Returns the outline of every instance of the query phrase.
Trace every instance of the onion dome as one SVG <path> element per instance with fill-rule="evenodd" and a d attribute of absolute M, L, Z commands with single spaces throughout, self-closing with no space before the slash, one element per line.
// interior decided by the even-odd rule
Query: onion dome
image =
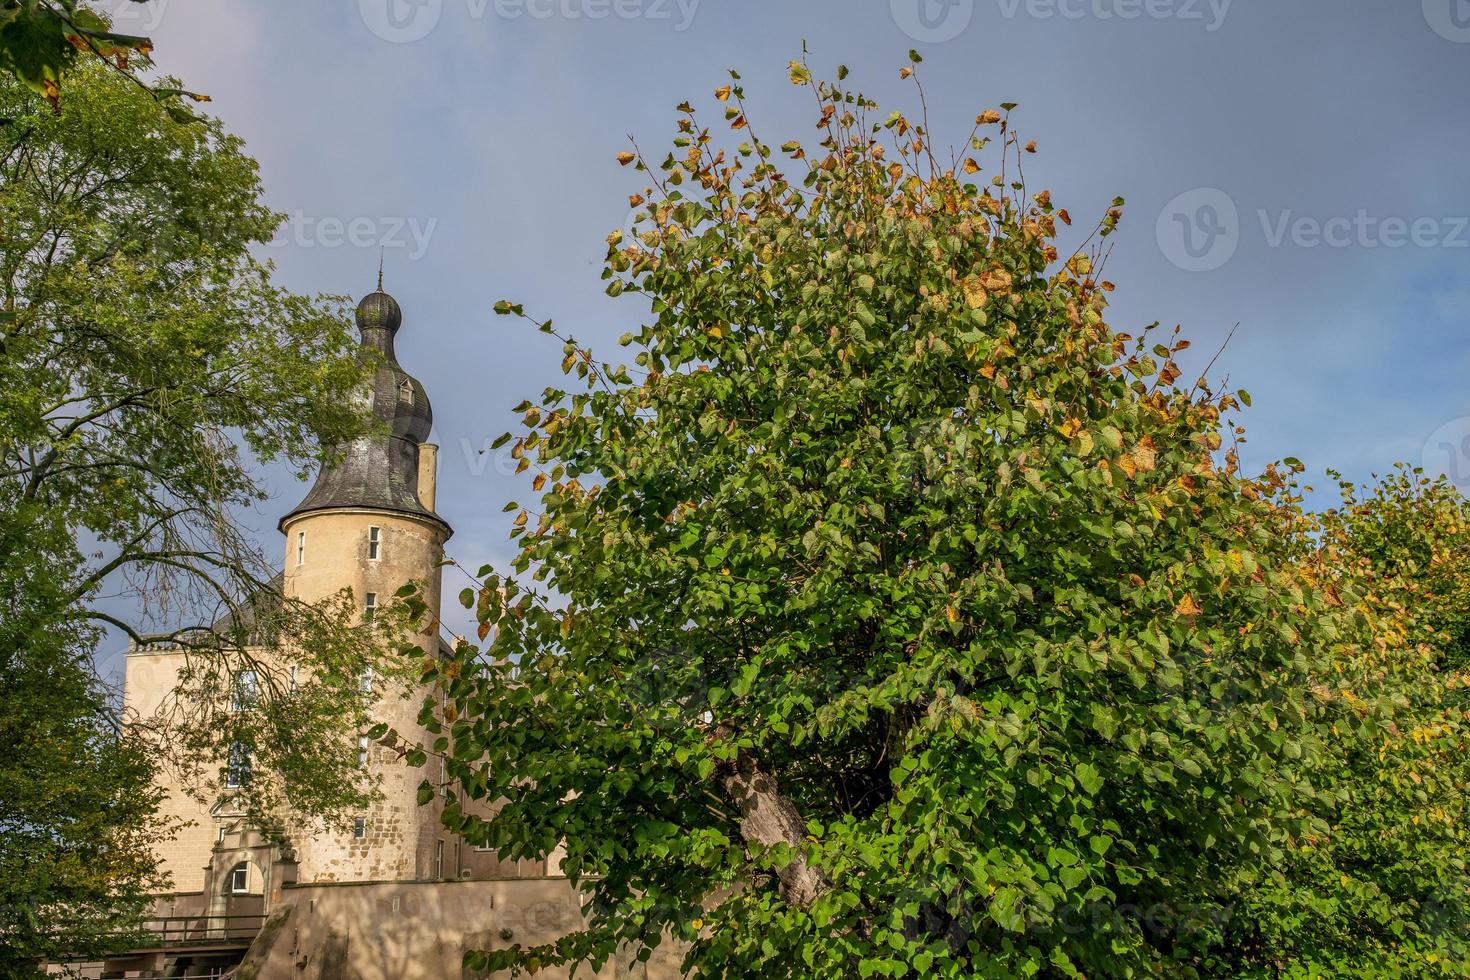
<path fill-rule="evenodd" d="M 306 497 L 281 523 L 305 512 L 338 508 L 368 508 L 427 518 L 449 529 L 444 521 L 420 502 L 418 491 L 418 447 L 429 438 L 433 423 L 432 409 L 424 387 L 397 363 L 393 343 L 403 318 L 398 302 L 382 290 L 380 279 L 378 290 L 365 296 L 357 306 L 356 319 L 364 355 L 375 363 L 373 376 L 359 395 L 374 421 L 376 430 L 334 451 L 335 461 L 324 467 Z"/>

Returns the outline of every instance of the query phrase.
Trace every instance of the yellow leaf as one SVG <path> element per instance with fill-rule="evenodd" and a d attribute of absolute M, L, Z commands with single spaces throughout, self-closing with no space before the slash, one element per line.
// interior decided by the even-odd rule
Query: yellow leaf
<path fill-rule="evenodd" d="M 725 102 L 729 97 L 732 91 L 731 86 L 727 85 L 717 88 L 714 92 L 715 96 L 719 102 Z"/>
<path fill-rule="evenodd" d="M 953 623 L 958 621 L 959 617 L 959 613 L 957 609 L 951 605 L 946 608 L 946 616 L 949 622 Z"/>
<path fill-rule="evenodd" d="M 528 517 L 528 513 L 524 511 L 521 511 L 516 519 L 513 523 L 513 527 L 522 527 L 527 523 Z"/>
<path fill-rule="evenodd" d="M 533 491 L 539 492 L 544 487 L 546 480 L 546 474 L 542 473 L 536 476 L 533 481 Z"/>
<path fill-rule="evenodd" d="M 965 279 L 962 284 L 965 300 L 969 308 L 979 308 L 984 304 L 988 296 L 987 292 L 979 278 L 971 276 Z"/>
<path fill-rule="evenodd" d="M 1002 120 L 1001 113 L 994 109 L 987 109 L 976 118 L 976 125 L 988 125 L 998 123 Z"/>
<path fill-rule="evenodd" d="M 1186 593 L 1176 606 L 1174 611 L 1181 616 L 1192 617 L 1200 614 L 1202 610 L 1196 603 L 1191 594 Z"/>
<path fill-rule="evenodd" d="M 636 157 L 632 152 L 626 151 L 618 153 L 616 158 L 619 163 L 625 166 L 630 163 L 633 162 Z"/>
<path fill-rule="evenodd" d="M 979 172 L 981 168 L 977 162 L 972 158 L 967 158 L 964 162 L 963 167 L 964 173 L 971 174 Z"/>
<path fill-rule="evenodd" d="M 1131 456 L 1137 470 L 1141 472 L 1151 472 L 1155 467 L 1157 454 L 1152 444 L 1151 438 L 1146 436 L 1132 451 Z"/>

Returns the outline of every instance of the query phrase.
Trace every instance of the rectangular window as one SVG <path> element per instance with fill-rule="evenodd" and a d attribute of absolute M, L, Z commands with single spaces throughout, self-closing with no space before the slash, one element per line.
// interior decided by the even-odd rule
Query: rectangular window
<path fill-rule="evenodd" d="M 226 788 L 238 788 L 249 785 L 251 774 L 251 761 L 248 748 L 243 742 L 233 742 L 230 748 L 226 772 Z"/>
<path fill-rule="evenodd" d="M 369 666 L 363 670 L 359 676 L 358 682 L 359 692 L 363 694 L 369 694 L 373 693 L 374 687 L 374 673 L 373 668 Z"/>
<path fill-rule="evenodd" d="M 371 560 L 376 560 L 380 558 L 381 529 L 378 527 L 370 527 L 368 538 L 368 558 Z"/>
<path fill-rule="evenodd" d="M 435 879 L 439 880 L 443 880 L 444 850 L 444 844 L 443 840 L 439 840 L 436 845 L 435 868 Z"/>
<path fill-rule="evenodd" d="M 298 532 L 296 551 L 296 563 L 299 567 L 304 564 L 304 558 L 306 535 L 304 531 Z"/>
<path fill-rule="evenodd" d="M 369 739 L 365 734 L 358 737 L 358 766 L 361 768 L 367 768 L 369 759 Z"/>
<path fill-rule="evenodd" d="M 231 870 L 229 878 L 229 891 L 233 894 L 248 894 L 248 865 L 242 862 Z"/>
<path fill-rule="evenodd" d="M 222 845 L 225 840 L 227 829 L 225 825 L 221 824 L 217 829 L 217 838 L 216 843 Z"/>
<path fill-rule="evenodd" d="M 364 608 L 363 617 L 365 622 L 369 622 L 373 620 L 377 605 L 378 593 L 368 592 L 364 598 Z"/>
<path fill-rule="evenodd" d="M 366 819 L 359 817 L 354 820 L 353 833 L 354 839 L 366 839 Z"/>
<path fill-rule="evenodd" d="M 237 671 L 235 676 L 232 697 L 232 706 L 234 711 L 248 711 L 254 709 L 258 703 L 258 673 L 252 669 Z"/>

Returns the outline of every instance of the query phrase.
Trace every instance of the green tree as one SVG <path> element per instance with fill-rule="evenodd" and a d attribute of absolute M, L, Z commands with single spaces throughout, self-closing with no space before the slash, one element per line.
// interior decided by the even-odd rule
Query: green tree
<path fill-rule="evenodd" d="M 747 116 L 738 74 L 715 94 L 733 138 L 726 146 L 686 103 L 667 156 L 620 155 L 646 177 L 635 236 L 609 238 L 607 292 L 646 300 L 652 316 L 623 340 L 637 350 L 633 366 L 606 364 L 565 336 L 563 369 L 584 383 L 522 404 L 525 428 L 512 447 L 540 500 L 516 510 L 514 570 L 482 569 L 483 587 L 460 598 L 479 615 L 481 646 L 466 643 L 439 675 L 451 703 L 438 748 L 457 787 L 445 824 L 512 857 L 540 855 L 565 842 L 564 870 L 590 891 L 587 928 L 545 948 L 470 954 L 469 965 L 534 969 L 682 940 L 699 975 L 754 977 L 1202 975 L 1218 971 L 1237 908 L 1301 836 L 1322 831 L 1326 806 L 1308 778 L 1332 724 L 1353 729 L 1355 716 L 1310 693 L 1361 618 L 1338 587 L 1302 558 L 1305 520 L 1285 466 L 1247 479 L 1228 445 L 1241 395 L 1179 384 L 1182 338 L 1117 334 L 1107 324 L 1102 261 L 1122 200 L 1088 233 L 1023 177 L 1029 145 L 1009 127 L 1009 106 L 983 111 L 958 155 L 936 146 L 925 119 L 892 113 L 793 62 L 792 80 L 815 95 L 820 148 L 765 143 Z M 494 819 L 471 817 L 459 799 L 495 802 Z M 1235 965 L 1268 969 L 1253 947 Z"/>
<path fill-rule="evenodd" d="M 69 955 L 98 957 L 125 944 L 149 906 L 149 894 L 163 889 L 149 845 L 153 836 L 170 830 L 157 814 L 160 793 L 150 783 L 156 769 L 143 742 L 129 738 L 117 725 L 105 692 L 97 686 L 87 657 L 93 635 L 74 625 L 66 635 L 53 631 L 19 645 L 4 637 L 5 658 L 0 668 L 0 833 L 0 977 L 36 976 L 37 961 Z M 0 630 L 7 632 L 14 620 L 7 616 Z"/>
<path fill-rule="evenodd" d="M 263 206 L 256 165 L 216 121 L 178 124 L 158 101 L 108 67 L 86 62 L 69 74 L 60 112 L 8 75 L 0 81 L 0 227 L 0 532 L 0 595 L 7 604 L 0 664 L 28 664 L 38 685 L 48 676 L 47 656 L 60 672 L 98 627 L 113 626 L 135 643 L 169 643 L 191 653 L 183 687 L 159 718 L 130 719 L 129 738 L 148 740 L 154 759 L 178 767 L 200 792 L 213 793 L 232 744 L 249 746 L 257 777 L 243 795 L 261 818 L 286 806 L 314 815 L 360 807 L 374 793 L 355 763 L 354 741 L 369 708 L 355 680 L 366 665 L 395 676 L 384 638 L 357 624 L 348 598 L 311 608 L 284 598 L 271 579 L 280 557 L 260 554 L 235 517 L 266 498 L 257 467 L 274 459 L 303 472 L 320 463 L 325 447 L 349 442 L 368 425 L 354 396 L 366 372 L 340 300 L 301 297 L 271 284 L 270 269 L 249 251 L 271 238 L 282 217 Z M 25 760 L 18 746 L 0 761 L 50 793 L 74 778 L 74 769 Z M 248 711 L 231 710 L 237 674 L 254 670 L 259 694 Z M 67 702 L 76 728 L 87 731 L 80 694 Z M 103 732 L 110 719 L 99 713 L 90 726 Z M 137 767 L 119 770 L 119 778 L 145 776 Z M 299 667 L 300 684 L 286 681 L 292 666 Z"/>

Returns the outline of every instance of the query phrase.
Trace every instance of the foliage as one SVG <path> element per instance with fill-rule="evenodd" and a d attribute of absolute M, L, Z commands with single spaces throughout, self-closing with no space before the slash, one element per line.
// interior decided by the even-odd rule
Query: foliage
<path fill-rule="evenodd" d="M 736 145 L 727 146 L 683 104 L 672 151 L 660 160 L 629 151 L 619 158 L 648 176 L 634 237 L 609 237 L 608 294 L 642 296 L 653 316 L 628 336 L 636 366 L 608 365 L 545 322 L 565 343 L 563 369 L 585 383 L 521 405 L 526 431 L 510 439 L 540 503 L 515 509 L 513 575 L 482 568 L 483 587 L 461 596 L 481 622 L 479 639 L 438 672 L 450 703 L 439 745 L 460 794 L 443 811 L 446 825 L 511 857 L 542 855 L 564 842 L 563 869 L 590 892 L 587 928 L 544 948 L 469 954 L 468 966 L 533 969 L 681 941 L 697 975 L 754 977 L 1222 975 L 1275 968 L 1261 943 L 1225 950 L 1243 908 L 1297 842 L 1323 833 L 1340 797 L 1316 784 L 1334 730 L 1368 739 L 1373 726 L 1323 687 L 1366 623 L 1352 584 L 1316 555 L 1287 464 L 1247 478 L 1226 441 L 1245 395 L 1179 384 L 1180 335 L 1128 337 L 1106 325 L 1105 240 L 1121 217 L 1121 199 L 1087 235 L 1023 174 L 1027 153 L 1004 107 L 982 111 L 962 153 L 946 159 L 921 118 L 892 113 L 793 62 L 791 80 L 814 94 L 820 149 L 764 143 L 747 117 L 739 75 L 715 93 Z M 470 801 L 495 801 L 493 820 L 469 816 Z"/>
<path fill-rule="evenodd" d="M 181 89 L 168 79 L 151 88 L 138 75 L 137 68 L 151 65 L 152 41 L 144 37 L 113 32 L 107 17 L 78 0 L 0 0 L 0 68 L 57 107 L 60 103 L 62 78 L 82 57 L 108 65 L 121 76 L 151 95 L 175 121 L 186 122 L 198 119 L 183 103 L 186 98 L 197 102 L 208 101 L 208 97 Z M 129 0 L 138 5 L 161 0 Z"/>
<path fill-rule="evenodd" d="M 367 725 L 356 676 L 383 654 L 384 646 L 366 642 L 347 599 L 315 609 L 283 597 L 271 576 L 280 559 L 259 554 L 236 520 L 240 511 L 266 499 L 256 475 L 260 464 L 277 459 L 303 472 L 368 426 L 355 393 L 372 366 L 362 363 L 339 300 L 301 297 L 278 287 L 249 249 L 271 238 L 282 217 L 263 206 L 256 164 L 215 121 L 181 126 L 157 101 L 105 66 L 81 63 L 67 79 L 67 95 L 58 113 L 17 81 L 0 78 L 0 208 L 6 233 L 0 254 L 0 504 L 0 585 L 29 600 L 7 627 L 5 656 L 16 657 L 54 631 L 109 624 L 137 644 L 175 647 L 189 654 L 186 682 L 159 718 L 135 719 L 134 735 L 151 738 L 163 759 L 215 778 L 234 745 L 258 752 L 251 807 L 288 803 L 314 813 L 358 808 L 373 794 L 355 763 L 354 724 Z M 255 670 L 263 697 L 257 711 L 230 710 L 235 677 Z"/>
<path fill-rule="evenodd" d="M 1327 832 L 1296 841 L 1282 865 L 1242 909 L 1251 940 L 1289 976 L 1311 976 L 1313 966 L 1339 976 L 1470 975 L 1470 877 L 1466 864 L 1466 786 L 1470 784 L 1470 739 L 1464 655 L 1470 583 L 1461 558 L 1470 546 L 1470 505 L 1451 484 L 1401 467 L 1366 488 L 1341 481 L 1343 504 L 1321 515 L 1306 547 L 1345 579 L 1352 578 L 1370 631 L 1364 643 L 1340 650 L 1333 683 L 1320 691 L 1363 722 L 1355 737 L 1336 727 L 1315 779 L 1344 802 L 1330 814 Z"/>
<path fill-rule="evenodd" d="M 0 976 L 33 976 L 36 959 L 64 954 L 98 956 L 123 944 L 161 882 L 149 844 L 150 835 L 169 830 L 156 814 L 160 795 L 151 782 L 155 771 L 144 744 L 121 733 L 108 709 L 106 694 L 94 684 L 87 659 L 90 633 L 75 626 L 63 634 L 55 630 L 17 645 L 6 634 L 0 666 L 0 936 Z M 7 592 L 6 616 L 0 619 L 0 632 L 10 632 L 16 600 Z"/>

